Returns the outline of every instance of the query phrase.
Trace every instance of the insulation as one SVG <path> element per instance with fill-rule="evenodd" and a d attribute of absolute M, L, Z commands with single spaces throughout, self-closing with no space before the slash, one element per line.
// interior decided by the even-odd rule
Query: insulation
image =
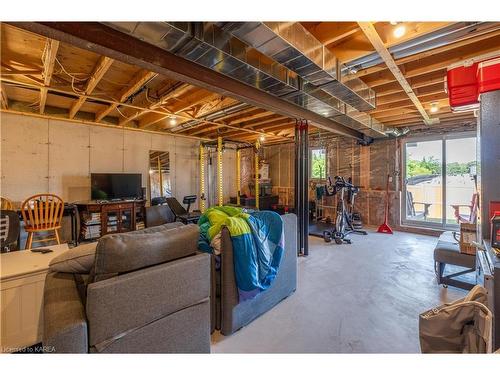
<path fill-rule="evenodd" d="M 385 194 L 387 175 L 392 174 L 393 182 L 390 186 L 391 209 L 389 219 L 392 226 L 399 221 L 399 193 L 395 191 L 397 185 L 398 167 L 395 162 L 399 156 L 399 148 L 395 139 L 379 140 L 368 146 L 358 145 L 355 140 L 344 137 L 319 137 L 315 135 L 310 137 L 310 148 L 325 147 L 327 156 L 327 176 L 333 177 L 337 175 L 352 179 L 354 185 L 360 186 L 361 190 L 355 200 L 355 211 L 361 213 L 364 224 L 377 225 L 382 224 L 385 207 Z M 270 165 L 270 174 L 274 192 L 279 195 L 281 205 L 286 201 L 293 206 L 294 166 L 294 144 L 290 143 L 265 147 L 265 156 Z M 335 217 L 337 197 L 323 197 L 319 203 L 323 209 L 320 214 L 323 218 L 330 217 L 333 221 Z M 310 201 L 315 201 L 315 188 L 316 182 L 324 185 L 325 181 L 310 181 L 309 192 Z"/>

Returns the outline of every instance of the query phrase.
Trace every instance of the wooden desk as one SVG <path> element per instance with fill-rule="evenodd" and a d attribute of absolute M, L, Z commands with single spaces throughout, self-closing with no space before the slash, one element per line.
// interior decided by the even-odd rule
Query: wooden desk
<path fill-rule="evenodd" d="M 53 252 L 45 254 L 31 252 L 30 250 L 15 251 L 1 254 L 0 273 L 1 317 L 0 352 L 11 352 L 18 351 L 25 347 L 33 345 L 42 341 L 43 323 L 43 294 L 45 279 L 50 261 L 57 256 L 69 250 L 67 244 L 48 246 Z"/>

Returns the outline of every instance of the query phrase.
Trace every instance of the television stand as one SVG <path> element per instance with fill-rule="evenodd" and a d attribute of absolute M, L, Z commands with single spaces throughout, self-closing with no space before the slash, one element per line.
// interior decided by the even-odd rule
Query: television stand
<path fill-rule="evenodd" d="M 118 233 L 122 233 L 136 230 L 144 227 L 145 200 L 119 200 L 102 201 L 96 200 L 76 203 L 80 217 L 80 233 L 79 237 L 80 241 L 91 240 L 95 240 L 107 234 Z"/>

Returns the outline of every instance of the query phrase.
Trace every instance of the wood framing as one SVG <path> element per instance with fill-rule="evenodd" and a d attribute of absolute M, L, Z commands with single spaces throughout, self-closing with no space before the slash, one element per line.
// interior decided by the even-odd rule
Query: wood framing
<path fill-rule="evenodd" d="M 46 87 L 51 85 L 50 84 L 54 70 L 58 48 L 59 48 L 59 41 L 48 38 L 44 52 L 43 59 L 43 70 L 42 74 L 44 86 L 40 91 L 40 105 L 39 103 L 40 110 L 40 114 L 44 113 L 46 103 L 47 95 L 47 91 Z"/>
<path fill-rule="evenodd" d="M 105 56 L 147 69 L 153 72 L 215 92 L 226 95 L 261 108 L 288 116 L 308 119 L 316 126 L 339 134 L 358 139 L 364 138 L 360 132 L 337 123 L 329 119 L 260 90 L 228 77 L 215 71 L 179 57 L 157 47 L 117 31 L 102 24 L 91 22 L 75 24 L 70 22 L 44 23 L 15 22 L 10 24 L 14 26 L 56 39 Z"/>
<path fill-rule="evenodd" d="M 72 103 L 69 113 L 69 118 L 73 118 L 86 100 L 86 96 L 91 94 L 110 67 L 114 60 L 107 57 L 103 56 L 99 58 L 99 59 L 92 73 L 87 81 L 85 85 L 84 90 L 83 96 L 81 96 L 76 100 Z"/>
<path fill-rule="evenodd" d="M 363 134 L 292 103 L 153 46 L 99 23 L 60 22 L 54 23 L 23 23 L 1 23 L 2 45 L 1 68 L 1 107 L 3 111 L 41 113 L 52 118 L 90 121 L 94 123 L 215 139 L 221 134 L 232 139 L 253 141 L 264 135 L 267 142 L 288 141 L 293 138 L 294 119 L 307 119 L 311 125 L 310 132 L 331 132 L 359 139 Z M 351 72 L 376 92 L 376 108 L 366 113 L 388 127 L 406 126 L 420 131 L 431 118 L 430 107 L 439 107 L 432 115 L 440 119 L 442 126 L 467 126 L 475 120 L 472 113 L 452 113 L 445 90 L 446 69 L 453 64 L 500 55 L 500 23 L 488 22 L 462 23 L 440 22 L 403 22 L 407 33 L 399 39 L 393 35 L 395 26 L 387 22 L 370 23 L 372 35 L 379 38 L 377 49 L 357 22 L 300 22 L 303 26 L 343 63 L 350 58 L 370 56 L 362 69 Z M 388 52 L 402 42 L 410 42 L 409 52 L 400 57 L 405 45 L 392 57 Z M 378 58 L 379 49 L 388 61 Z M 370 65 L 372 56 L 376 65 Z"/>
<path fill-rule="evenodd" d="M 114 103 L 109 106 L 103 110 L 96 114 L 96 121 L 99 122 L 100 121 L 111 112 L 116 109 L 119 105 L 127 100 L 130 96 L 136 92 L 142 87 L 150 80 L 158 74 L 153 72 L 143 70 L 139 72 L 129 83 L 129 86 L 124 88 L 120 93 L 118 99 L 118 103 Z"/>
<path fill-rule="evenodd" d="M 431 125 L 440 121 L 436 119 L 431 119 L 415 94 L 411 86 L 408 82 L 389 52 L 371 22 L 358 22 L 360 27 L 372 44 L 387 66 L 417 109 L 421 115 L 426 125 Z"/>

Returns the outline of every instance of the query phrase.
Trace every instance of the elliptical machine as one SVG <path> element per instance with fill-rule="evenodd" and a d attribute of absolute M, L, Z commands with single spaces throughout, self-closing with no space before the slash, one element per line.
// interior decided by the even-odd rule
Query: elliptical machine
<path fill-rule="evenodd" d="M 333 182 L 329 176 L 328 179 L 328 183 L 325 187 L 326 195 L 331 196 L 336 195 L 339 191 L 339 200 L 337 206 L 337 214 L 334 228 L 330 231 L 323 231 L 323 238 L 328 244 L 334 238 L 336 244 L 346 243 L 351 244 L 351 240 L 348 236 L 352 233 L 367 235 L 366 231 L 355 229 L 353 225 L 353 209 L 355 196 L 359 191 L 359 187 L 353 186 L 350 179 L 348 183 L 342 176 L 334 176 L 335 182 Z M 346 190 L 349 195 L 349 209 L 346 207 L 345 198 L 344 199 Z"/>

